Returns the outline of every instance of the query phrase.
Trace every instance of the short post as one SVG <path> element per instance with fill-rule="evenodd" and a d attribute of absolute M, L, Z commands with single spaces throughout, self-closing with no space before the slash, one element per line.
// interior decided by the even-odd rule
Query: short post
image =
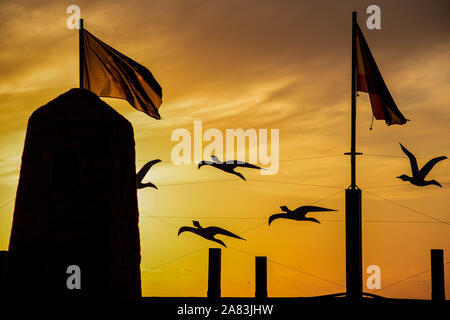
<path fill-rule="evenodd" d="M 6 267 L 7 261 L 8 251 L 0 251 L 0 295 L 1 297 L 4 293 L 6 288 Z"/>
<path fill-rule="evenodd" d="M 221 249 L 215 248 L 209 248 L 208 282 L 208 286 L 207 297 L 210 299 L 217 299 L 221 297 Z"/>
<path fill-rule="evenodd" d="M 431 295 L 432 301 L 436 302 L 440 302 L 445 300 L 445 287 L 444 268 L 443 249 L 431 249 L 431 284 L 432 286 L 431 291 Z"/>
<path fill-rule="evenodd" d="M 255 257 L 255 298 L 257 298 L 262 299 L 267 298 L 268 293 L 267 292 L 267 257 L 263 256 L 259 256 Z"/>

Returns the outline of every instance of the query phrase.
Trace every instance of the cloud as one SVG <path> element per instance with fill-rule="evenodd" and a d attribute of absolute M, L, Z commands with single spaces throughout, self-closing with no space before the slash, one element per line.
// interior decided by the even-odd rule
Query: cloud
<path fill-rule="evenodd" d="M 174 129 L 184 127 L 191 130 L 194 120 L 203 120 L 203 128 L 280 128 L 280 160 L 307 157 L 313 159 L 281 163 L 279 175 L 264 180 L 343 186 L 342 192 L 349 182 L 349 163 L 343 153 L 349 150 L 351 10 L 358 9 L 360 26 L 364 27 L 365 9 L 370 1 L 301 1 L 297 0 L 223 1 L 190 0 L 186 1 L 83 1 L 0 1 L 0 110 L 0 135 L 1 143 L 0 178 L 5 194 L 14 194 L 28 117 L 35 109 L 78 84 L 78 40 L 76 31 L 66 29 L 66 6 L 79 3 L 88 30 L 110 45 L 149 68 L 163 87 L 162 121 L 156 121 L 130 107 L 127 102 L 114 99 L 104 99 L 134 125 L 137 160 L 160 158 L 169 161 L 172 145 L 170 134 Z M 367 95 L 362 93 L 357 99 L 357 134 L 358 150 L 365 154 L 358 159 L 358 180 L 362 187 L 402 184 L 394 176 L 409 170 L 407 158 L 385 158 L 373 154 L 403 157 L 398 142 L 404 143 L 416 154 L 426 158 L 443 154 L 450 150 L 449 73 L 450 25 L 448 15 L 449 1 L 401 1 L 382 1 L 382 29 L 375 31 L 363 30 L 387 84 L 399 108 L 411 122 L 403 126 L 385 126 L 384 121 L 376 121 L 370 132 L 371 109 Z M 312 202 L 331 194 L 334 190 L 308 186 L 237 181 L 211 184 L 168 186 L 156 191 L 140 190 L 140 202 L 153 213 L 184 216 L 214 214 L 263 217 L 283 203 Z M 447 189 L 418 189 L 405 185 L 400 187 L 366 189 L 374 193 L 444 219 L 449 203 Z M 161 165 L 150 172 L 148 179 L 163 184 L 225 178 L 223 173 L 211 170 L 199 171 L 194 166 L 178 167 Z M 153 239 L 155 243 L 144 242 L 142 256 L 149 257 L 158 249 L 176 248 L 184 253 L 187 244 L 152 220 L 147 220 L 142 232 L 144 240 Z M 369 195 L 363 204 L 376 219 L 381 215 L 415 219 L 415 214 Z M 436 243 L 445 247 L 448 241 L 441 229 L 433 233 L 427 226 L 419 230 L 428 236 L 418 244 L 417 252 Z M 414 234 L 402 239 L 397 235 L 410 232 L 410 227 L 400 226 L 396 229 L 383 226 L 383 241 L 415 243 Z M 247 244 L 260 242 L 262 246 L 254 249 L 270 254 L 285 253 L 266 248 L 266 234 L 255 228 Z M 437 165 L 432 174 L 438 181 L 450 182 L 450 168 L 447 161 Z M 192 266 L 178 268 L 174 274 L 198 274 L 205 257 L 201 256 Z M 294 284 L 298 274 L 291 275 L 285 269 L 279 276 Z M 325 202 L 343 206 L 342 194 Z M 142 268 L 143 274 L 159 274 L 163 270 Z M 411 286 L 409 291 L 421 296 L 421 287 Z M 392 271 L 402 263 L 391 257 Z M 378 234 L 364 238 L 377 244 Z M 337 154 L 342 156 L 321 159 L 312 157 Z M 0 232 L 10 234 L 9 221 Z M 414 258 L 419 261 L 429 261 L 421 253 Z M 278 227 L 283 236 L 293 229 Z M 323 252 L 329 258 L 334 252 Z M 257 173 L 249 177 L 260 179 Z M 393 278 L 402 273 L 396 271 Z"/>

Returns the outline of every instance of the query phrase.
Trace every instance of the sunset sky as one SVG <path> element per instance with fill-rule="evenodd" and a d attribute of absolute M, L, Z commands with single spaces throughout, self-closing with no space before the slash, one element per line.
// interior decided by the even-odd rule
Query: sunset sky
<path fill-rule="evenodd" d="M 268 256 L 268 290 L 270 296 L 311 296 L 345 291 L 345 258 L 344 191 L 350 183 L 349 159 L 343 153 L 349 151 L 350 119 L 351 11 L 358 10 L 358 21 L 397 106 L 410 122 L 402 126 L 386 126 L 384 121 L 375 121 L 371 131 L 371 110 L 368 95 L 362 92 L 357 99 L 357 149 L 365 155 L 358 157 L 357 182 L 363 193 L 363 269 L 370 265 L 381 266 L 381 288 L 430 269 L 430 248 L 444 249 L 444 262 L 450 262 L 450 226 L 437 220 L 450 222 L 450 161 L 441 161 L 431 172 L 428 178 L 438 180 L 443 186 L 416 187 L 395 177 L 403 173 L 410 175 L 409 162 L 400 149 L 399 141 L 418 157 L 419 167 L 432 157 L 450 154 L 450 3 L 445 1 L 360 1 L 190 0 L 168 1 L 121 0 L 89 1 L 8 0 L 0 2 L 0 249 L 7 251 L 27 122 L 33 111 L 78 84 L 78 32 L 66 28 L 67 5 L 80 5 L 86 29 L 111 46 L 147 67 L 163 87 L 163 103 L 160 108 L 161 120 L 156 120 L 132 108 L 125 100 L 102 98 L 132 123 L 135 132 L 137 169 L 151 159 L 159 158 L 164 161 L 151 168 L 149 179 L 160 188 L 139 190 L 143 296 L 206 296 L 208 248 L 216 245 L 189 232 L 177 237 L 178 228 L 198 219 L 203 226 L 218 225 L 240 235 L 248 241 L 222 238 L 229 247 L 222 250 L 222 296 L 252 296 L 254 292 L 254 255 Z M 171 133 L 179 127 L 193 131 L 194 120 L 203 120 L 203 129 L 280 129 L 280 163 L 277 175 L 263 176 L 256 170 L 239 170 L 248 178 L 247 182 L 208 167 L 197 170 L 197 165 L 175 165 L 171 163 Z M 430 272 L 375 292 L 388 297 L 429 299 L 430 295 Z M 292 209 L 319 201 L 317 205 L 337 209 L 337 212 L 312 214 L 323 223 L 278 220 L 268 227 L 267 220 L 271 214 L 280 212 L 279 205 L 286 205 Z M 378 4 L 381 9 L 381 30 L 368 30 L 365 23 L 367 5 Z M 445 267 L 447 296 L 450 292 L 450 269 L 448 263 Z"/>

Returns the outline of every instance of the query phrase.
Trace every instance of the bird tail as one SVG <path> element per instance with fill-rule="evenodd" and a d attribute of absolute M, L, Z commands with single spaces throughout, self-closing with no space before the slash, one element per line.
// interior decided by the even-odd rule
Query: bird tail
<path fill-rule="evenodd" d="M 239 177 L 245 181 L 246 181 L 245 177 L 240 173 L 235 171 L 232 171 L 233 174 Z"/>
<path fill-rule="evenodd" d="M 321 222 L 318 220 L 314 218 L 310 218 L 310 221 L 315 222 L 320 224 Z"/>
<path fill-rule="evenodd" d="M 216 242 L 225 247 L 226 249 L 227 247 L 224 242 L 218 239 L 214 239 L 216 238 L 212 239 L 212 241 Z"/>

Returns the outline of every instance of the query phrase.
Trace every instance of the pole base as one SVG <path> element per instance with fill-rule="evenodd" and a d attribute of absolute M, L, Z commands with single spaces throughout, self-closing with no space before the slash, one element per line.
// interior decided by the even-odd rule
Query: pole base
<path fill-rule="evenodd" d="M 362 296 L 362 246 L 361 223 L 361 202 L 362 194 L 361 189 L 346 189 L 346 212 L 345 216 L 346 226 L 346 295 L 349 300 L 355 302 L 360 300 Z"/>

